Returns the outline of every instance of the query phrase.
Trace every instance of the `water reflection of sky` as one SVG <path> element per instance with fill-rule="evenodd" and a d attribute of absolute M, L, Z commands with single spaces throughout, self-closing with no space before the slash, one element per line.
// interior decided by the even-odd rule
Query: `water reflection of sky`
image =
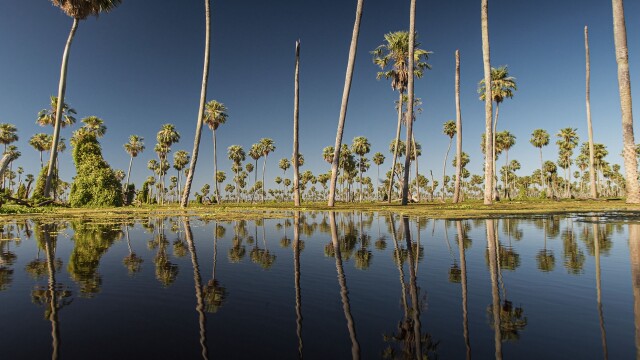
<path fill-rule="evenodd" d="M 61 222 L 50 244 L 55 253 L 54 280 L 47 265 L 48 254 L 42 224 L 30 221 L 8 222 L 4 227 L 2 244 L 0 287 L 0 316 L 11 329 L 0 340 L 6 358 L 38 358 L 52 356 L 52 339 L 57 337 L 59 356 L 66 358 L 193 358 L 202 357 L 203 347 L 209 357 L 272 358 L 319 357 L 346 358 L 358 354 L 364 358 L 415 356 L 416 348 L 442 358 L 494 358 L 592 358 L 607 355 L 611 358 L 630 358 L 636 353 L 634 299 L 629 242 L 629 225 L 611 221 L 597 224 L 566 216 L 454 221 L 422 219 L 409 219 L 412 248 L 408 249 L 402 218 L 396 214 L 393 227 L 388 215 L 349 213 L 335 213 L 337 240 L 333 240 L 329 213 L 303 214 L 299 219 L 299 239 L 294 234 L 294 218 L 219 222 L 190 219 L 191 237 L 181 218 L 110 224 Z M 467 325 L 463 320 L 462 284 L 466 284 Z M 414 341 L 417 330 L 423 338 L 419 344 Z M 299 289 L 294 278 L 299 266 Z M 462 265 L 461 244 L 466 247 Z M 398 256 L 403 260 L 403 267 L 397 267 Z M 300 249 L 298 262 L 293 249 Z M 595 264 L 599 254 L 599 276 Z M 51 303 L 57 304 L 52 317 Z M 490 223 L 496 231 L 486 231 Z M 217 223 L 218 240 L 213 232 Z M 600 241 L 593 241 L 596 230 Z M 493 304 L 500 304 L 496 314 Z"/>

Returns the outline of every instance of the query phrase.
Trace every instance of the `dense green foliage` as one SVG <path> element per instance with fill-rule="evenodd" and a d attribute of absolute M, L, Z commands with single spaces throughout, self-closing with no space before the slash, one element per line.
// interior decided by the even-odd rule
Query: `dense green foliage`
<path fill-rule="evenodd" d="M 72 185 L 69 200 L 71 206 L 76 207 L 99 206 L 122 206 L 123 202 L 122 186 L 109 165 L 103 158 L 100 145 L 94 133 L 84 132 L 81 134 L 77 134 L 72 142 L 74 146 L 73 153 L 73 158 L 76 168 L 77 174 Z"/>

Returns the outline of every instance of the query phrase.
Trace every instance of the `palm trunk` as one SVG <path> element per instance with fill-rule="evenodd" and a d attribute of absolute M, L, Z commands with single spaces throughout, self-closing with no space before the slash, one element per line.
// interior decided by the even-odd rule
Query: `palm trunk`
<path fill-rule="evenodd" d="M 54 176 L 54 166 L 56 162 L 58 149 L 57 145 L 60 137 L 60 132 L 66 87 L 67 68 L 70 49 L 74 36 L 79 24 L 79 19 L 74 18 L 73 22 L 65 47 L 62 60 L 58 92 L 58 100 L 57 104 L 53 138 L 50 153 L 49 167 L 48 168 L 46 181 L 45 183 L 44 196 L 48 197 L 51 189 L 53 174 Z"/>
<path fill-rule="evenodd" d="M 414 115 L 414 69 L 415 37 L 415 22 L 416 0 L 411 0 L 410 13 L 409 43 L 408 64 L 408 99 L 406 119 L 406 133 L 407 155 L 405 158 L 405 163 L 401 205 L 407 205 L 409 193 L 409 177 L 410 171 L 412 136 Z"/>
<path fill-rule="evenodd" d="M 484 173 L 485 177 L 484 192 L 484 204 L 489 205 L 493 203 L 493 198 L 492 194 L 494 173 L 493 167 L 491 162 L 493 151 L 492 113 L 491 69 L 490 60 L 490 53 L 488 23 L 488 0 L 481 0 L 481 18 L 482 40 L 485 88 L 485 166 Z"/>
<path fill-rule="evenodd" d="M 586 71 L 586 110 L 588 130 L 589 156 L 589 169 L 590 191 L 590 197 L 595 199 L 599 196 L 596 189 L 594 161 L 594 149 L 593 134 L 590 101 L 590 58 L 588 34 L 588 28 L 586 25 L 584 30 L 585 40 Z"/>
<path fill-rule="evenodd" d="M 417 197 L 417 201 L 420 202 L 420 189 L 418 175 L 419 175 L 418 166 L 418 156 L 415 157 L 415 173 Z M 416 149 L 417 149 L 414 135 L 412 133 L 412 138 L 413 148 Z M 416 150 L 416 155 L 417 155 L 417 151 Z"/>
<path fill-rule="evenodd" d="M 638 183 L 637 156 L 636 158 L 633 124 L 632 103 L 628 56 L 626 29 L 623 4 L 623 0 L 612 0 L 614 29 L 614 35 L 618 73 L 618 79 L 622 117 L 623 139 L 623 153 L 626 177 L 627 203 L 640 203 L 640 187 Z"/>
<path fill-rule="evenodd" d="M 363 180 L 362 167 L 360 166 L 359 167 L 358 171 L 359 169 L 360 187 L 360 197 L 359 201 L 362 202 L 363 200 L 363 191 L 362 178 Z M 359 166 L 363 163 L 363 156 L 360 156 L 360 162 Z"/>
<path fill-rule="evenodd" d="M 499 107 L 500 103 L 496 101 L 496 109 L 492 132 L 492 144 L 493 148 L 492 157 L 492 164 L 494 176 L 492 179 L 493 185 L 492 184 L 493 190 L 493 199 L 497 201 L 499 200 L 499 195 L 497 189 L 497 181 L 496 176 L 497 178 L 496 161 L 496 139 L 497 125 L 499 113 Z"/>
<path fill-rule="evenodd" d="M 398 114 L 398 118 L 393 157 L 391 171 L 392 171 L 388 190 L 388 197 L 387 202 L 390 203 L 392 202 L 393 187 L 393 183 L 395 175 L 395 170 L 398 154 L 399 142 L 401 129 L 402 117 L 403 95 L 404 93 L 400 92 L 399 97 Z"/>
<path fill-rule="evenodd" d="M 446 153 L 443 163 L 443 167 L 442 194 L 442 200 L 444 203 L 445 199 L 445 186 L 446 168 L 446 164 L 448 157 L 449 152 L 451 148 L 453 138 L 451 136 L 450 140 Z"/>
<path fill-rule="evenodd" d="M 265 200 L 265 196 L 264 198 L 265 192 L 265 178 L 266 164 L 267 156 L 269 156 L 265 154 L 264 158 L 262 176 L 262 184 L 261 191 L 262 201 L 264 204 Z"/>
<path fill-rule="evenodd" d="M 332 161 L 330 187 L 329 194 L 328 206 L 333 207 L 335 203 L 336 184 L 337 180 L 340 151 L 345 123 L 349 97 L 355 64 L 360 25 L 362 15 L 364 0 L 358 0 L 357 4 L 356 15 L 352 36 L 346 73 L 340 112 L 334 149 L 334 156 Z"/>
<path fill-rule="evenodd" d="M 200 337 L 199 339 L 201 347 L 201 354 L 204 359 L 208 359 L 208 348 L 206 342 L 206 316 L 204 312 L 204 300 L 201 276 L 197 256 L 196 250 L 192 235 L 190 224 L 188 218 L 183 219 L 187 244 L 190 253 L 193 270 L 193 275 L 196 298 L 196 312 L 198 313 L 199 323 L 199 333 Z"/>
<path fill-rule="evenodd" d="M 494 220 L 486 220 L 486 225 L 489 261 L 492 289 L 492 303 L 493 321 L 494 333 L 495 355 L 497 360 L 502 360 L 502 345 L 501 322 L 500 316 L 501 306 L 498 284 L 498 274 L 499 268 L 497 263 L 498 253 L 496 237 L 494 224 Z"/>
<path fill-rule="evenodd" d="M 218 179 L 217 174 L 217 146 L 216 133 L 215 129 L 211 132 L 213 133 L 212 137 L 213 143 L 214 166 L 214 174 L 213 179 L 215 184 L 216 200 L 219 205 L 221 201 L 220 199 L 220 195 Z"/>
<path fill-rule="evenodd" d="M 205 21 L 206 25 L 205 48 L 204 62 L 202 83 L 200 100 L 194 145 L 191 160 L 182 198 L 181 203 L 181 208 L 186 208 L 187 206 L 193 179 L 195 173 L 197 160 L 199 152 L 199 147 L 201 136 L 204 112 L 204 108 L 206 100 L 208 80 L 209 71 L 210 53 L 211 29 L 210 0 L 205 0 Z"/>
<path fill-rule="evenodd" d="M 292 159 L 293 173 L 294 171 L 293 178 L 294 206 L 299 207 L 301 202 L 299 185 L 299 166 L 298 162 L 299 152 L 299 138 L 298 134 L 299 130 L 299 71 L 300 49 L 300 42 L 299 39 L 296 43 L 296 61 L 295 70 L 294 103 L 294 118 L 293 141 L 293 155 Z"/>
<path fill-rule="evenodd" d="M 458 245 L 460 262 L 462 297 L 463 321 L 463 332 L 465 341 L 466 349 L 466 358 L 469 360 L 471 357 L 471 350 L 469 336 L 468 320 L 467 299 L 467 281 L 466 260 L 463 237 L 462 224 L 460 220 L 456 221 L 458 237 Z"/>
<path fill-rule="evenodd" d="M 379 187 L 380 189 L 379 178 L 379 165 L 377 165 L 377 196 L 378 200 L 380 200 L 380 191 Z"/>
<path fill-rule="evenodd" d="M 462 158 L 461 160 L 462 152 L 462 132 L 461 117 L 460 94 L 460 57 L 459 50 L 456 50 L 455 57 L 456 55 L 456 69 L 455 84 L 456 118 L 456 178 L 454 188 L 453 203 L 461 202 L 460 190 L 462 173 Z"/>
<path fill-rule="evenodd" d="M 44 152 L 40 151 L 40 155 L 41 169 L 44 167 L 43 162 L 43 153 Z"/>
<path fill-rule="evenodd" d="M 539 149 L 541 168 L 541 189 L 544 189 L 546 182 L 544 179 L 544 167 L 542 155 L 542 147 L 540 147 Z"/>

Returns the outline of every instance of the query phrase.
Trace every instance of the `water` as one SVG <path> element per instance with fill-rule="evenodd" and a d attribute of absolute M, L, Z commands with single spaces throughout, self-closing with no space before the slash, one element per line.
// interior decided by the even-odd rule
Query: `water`
<path fill-rule="evenodd" d="M 254 221 L 207 221 L 196 218 L 157 218 L 108 222 L 10 220 L 2 223 L 0 246 L 0 318 L 3 330 L 0 339 L 1 359 L 122 359 L 275 358 L 279 359 L 420 358 L 419 354 L 438 359 L 493 358 L 516 359 L 630 359 L 640 353 L 640 219 L 628 214 L 561 215 L 457 221 L 355 213 L 304 213 L 284 219 L 266 219 Z"/>

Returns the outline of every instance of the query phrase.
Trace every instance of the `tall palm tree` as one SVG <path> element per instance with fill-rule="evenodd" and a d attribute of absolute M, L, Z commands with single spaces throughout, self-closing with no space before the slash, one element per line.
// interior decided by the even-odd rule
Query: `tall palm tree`
<path fill-rule="evenodd" d="M 497 126 L 500 104 L 507 98 L 513 98 L 513 93 L 517 88 L 514 77 L 509 76 L 508 67 L 504 65 L 497 68 L 491 68 L 491 100 L 496 103 L 496 109 L 492 132 L 492 142 L 493 152 L 491 153 L 492 159 L 491 158 L 494 175 L 496 172 L 496 144 Z M 487 88 L 484 79 L 479 82 L 478 92 L 480 95 L 480 100 L 485 100 Z M 498 199 L 497 188 L 497 184 L 493 183 L 494 199 Z"/>
<path fill-rule="evenodd" d="M 132 166 L 133 159 L 143 152 L 145 150 L 145 146 L 143 142 L 144 138 L 140 136 L 136 135 L 130 135 L 128 143 L 124 144 L 123 146 L 125 150 L 130 156 L 130 161 L 127 173 L 125 188 L 125 191 L 128 191 L 128 187 L 130 178 L 130 174 Z"/>
<path fill-rule="evenodd" d="M 508 151 L 514 146 L 516 142 L 516 138 L 513 134 L 506 130 L 496 134 L 496 145 L 494 150 L 497 153 L 505 152 L 505 175 L 503 181 L 505 196 L 507 196 L 508 174 L 510 170 L 510 165 L 508 155 Z"/>
<path fill-rule="evenodd" d="M 34 149 L 40 153 L 40 158 L 41 168 L 44 168 L 43 161 L 43 152 L 50 148 L 49 144 L 51 143 L 52 139 L 50 135 L 43 133 L 39 133 L 33 135 L 29 140 L 29 145 L 31 145 Z"/>
<path fill-rule="evenodd" d="M 356 14 L 352 36 L 347 67 L 339 117 L 335 145 L 334 147 L 335 151 L 332 163 L 328 206 L 333 207 L 335 203 L 335 196 L 339 162 L 340 158 L 340 152 L 346 116 L 351 85 L 355 63 L 360 26 L 363 8 L 364 0 L 357 0 Z"/>
<path fill-rule="evenodd" d="M 408 58 L 408 79 L 407 94 L 408 98 L 406 120 L 406 136 L 407 152 L 408 156 L 405 159 L 404 177 L 401 204 L 406 206 L 408 202 L 409 186 L 409 178 L 410 170 L 411 154 L 415 154 L 415 159 L 417 164 L 418 150 L 417 148 L 412 151 L 411 152 L 413 137 L 414 107 L 415 94 L 414 93 L 414 76 L 413 76 L 415 65 L 415 40 L 416 36 L 415 27 L 416 0 L 411 0 L 410 11 L 409 45 Z"/>
<path fill-rule="evenodd" d="M 49 196 L 57 155 L 57 145 L 60 135 L 60 131 L 66 87 L 67 68 L 70 49 L 76 31 L 78 27 L 79 21 L 83 20 L 90 16 L 98 16 L 98 14 L 108 12 L 112 10 L 122 2 L 122 0 L 86 0 L 82 1 L 74 0 L 51 0 L 54 5 L 59 7 L 69 16 L 73 18 L 73 22 L 65 47 L 62 60 L 58 92 L 55 117 L 53 139 L 50 154 L 49 166 L 44 191 L 44 196 Z"/>
<path fill-rule="evenodd" d="M 290 161 L 286 158 L 282 158 L 281 160 L 280 158 L 278 165 L 281 170 L 283 170 L 283 183 L 285 183 L 284 180 L 289 180 L 287 179 L 286 178 L 286 172 L 291 165 Z M 286 191 L 286 184 L 285 186 L 285 193 Z"/>
<path fill-rule="evenodd" d="M 383 164 L 385 160 L 385 156 L 381 153 L 377 152 L 373 155 L 372 159 L 374 163 L 377 167 L 377 185 L 378 193 L 380 192 L 379 189 L 380 186 L 379 181 L 380 177 L 379 172 L 379 166 Z"/>
<path fill-rule="evenodd" d="M 565 178 L 566 182 L 565 191 L 567 197 L 570 193 L 570 181 L 569 177 L 570 173 L 571 157 L 573 154 L 573 149 L 578 145 L 579 139 L 577 133 L 577 129 L 573 128 L 562 128 L 556 135 L 559 139 L 555 142 L 559 146 L 560 152 L 560 157 L 565 165 L 566 164 Z"/>
<path fill-rule="evenodd" d="M 292 159 L 298 159 L 299 155 L 299 81 L 300 50 L 300 40 L 297 40 L 295 50 L 295 63 L 294 86 L 294 104 L 293 149 Z M 294 196 L 294 206 L 300 206 L 299 176 L 298 161 L 293 161 L 294 180 L 293 184 Z M 338 130 L 341 139 L 340 126 L 340 124 Z M 282 164 L 282 159 L 280 163 Z"/>
<path fill-rule="evenodd" d="M 173 168 L 178 172 L 177 179 L 177 194 L 181 194 L 180 188 L 181 182 L 180 175 L 182 171 L 186 166 L 189 162 L 190 158 L 188 152 L 184 150 L 178 150 L 174 155 L 174 159 Z"/>
<path fill-rule="evenodd" d="M 18 140 L 19 138 L 17 134 L 17 129 L 15 125 L 7 123 L 2 123 L 0 126 L 0 144 L 4 144 L 4 149 L 5 153 L 8 145 Z"/>
<path fill-rule="evenodd" d="M 624 13 L 623 0 L 612 0 L 614 32 L 614 38 L 616 53 L 616 59 L 618 71 L 618 79 L 622 119 L 623 137 L 623 150 L 624 164 L 626 176 L 626 183 L 627 203 L 640 203 L 640 187 L 638 180 L 637 160 L 635 152 L 635 144 L 633 126 L 632 99 L 629 70 L 627 40 L 625 18 Z"/>
<path fill-rule="evenodd" d="M 367 138 L 362 136 L 357 136 L 359 137 L 354 138 L 352 144 L 352 152 L 356 154 L 360 157 L 359 165 L 364 164 L 364 156 L 370 152 L 371 146 Z M 363 187 L 363 175 L 362 166 L 358 166 L 360 181 L 360 202 L 362 202 L 363 194 L 362 185 Z"/>
<path fill-rule="evenodd" d="M 396 131 L 396 143 L 399 142 L 402 119 L 402 112 L 404 100 L 403 95 L 407 90 L 409 79 L 409 72 L 408 68 L 409 56 L 409 32 L 405 31 L 399 31 L 385 34 L 385 43 L 377 47 L 372 53 L 374 63 L 380 67 L 383 71 L 377 73 L 377 78 L 391 79 L 391 86 L 393 90 L 399 92 L 398 109 L 398 119 Z M 417 42 L 414 47 L 414 76 L 420 78 L 424 75 L 424 70 L 430 69 L 430 65 L 426 63 L 430 52 L 417 48 L 421 45 Z M 388 201 L 391 202 L 391 191 L 393 184 L 393 179 L 392 177 L 389 187 Z M 397 159 L 397 154 L 393 154 L 392 169 L 394 169 Z M 391 62 L 391 69 L 384 71 Z"/>
<path fill-rule="evenodd" d="M 258 165 L 258 161 L 262 156 L 261 144 L 259 143 L 254 143 L 249 150 L 248 154 L 255 162 L 255 168 L 257 169 Z M 257 182 L 257 170 L 254 174 L 254 188 Z M 251 202 L 253 202 L 254 198 L 254 191 L 251 198 Z"/>
<path fill-rule="evenodd" d="M 460 189 L 462 173 L 462 133 L 461 117 L 460 94 L 460 54 L 458 49 L 455 53 L 456 63 L 455 88 L 456 110 L 456 135 L 457 133 L 456 142 L 456 176 L 454 190 L 453 203 L 458 203 L 460 200 Z"/>
<path fill-rule="evenodd" d="M 493 204 L 492 188 L 493 190 L 494 169 L 492 161 L 489 157 L 493 152 L 493 144 L 492 140 L 493 136 L 492 117 L 493 108 L 492 99 L 492 86 L 487 86 L 485 92 L 485 141 L 484 152 L 485 156 L 484 173 L 485 177 L 484 196 L 483 204 L 488 205 Z M 484 78 L 485 84 L 491 84 L 490 41 L 489 43 L 488 14 L 488 0 L 481 0 L 481 22 L 482 44 L 483 62 Z"/>
<path fill-rule="evenodd" d="M 550 137 L 547 131 L 543 129 L 535 129 L 531 135 L 530 142 L 534 147 L 539 148 L 541 168 L 541 188 L 544 188 L 545 185 L 544 176 L 542 152 L 542 147 L 547 146 L 550 140 Z"/>
<path fill-rule="evenodd" d="M 228 118 L 227 109 L 225 105 L 215 100 L 211 100 L 205 104 L 205 114 L 204 121 L 212 131 L 213 146 L 214 152 L 214 178 L 216 197 L 216 201 L 220 204 L 220 198 L 219 183 L 216 177 L 218 167 L 217 166 L 217 150 L 216 131 L 220 125 L 225 124 Z"/>
<path fill-rule="evenodd" d="M 263 189 L 262 191 L 262 200 L 263 204 L 265 200 L 264 196 L 265 194 L 264 187 L 265 181 L 265 177 L 266 163 L 268 155 L 276 149 L 275 145 L 273 140 L 269 138 L 263 138 L 259 141 L 262 153 L 264 157 L 263 163 L 262 178 Z M 257 168 L 256 171 L 257 173 Z"/>
<path fill-rule="evenodd" d="M 452 144 L 453 138 L 457 134 L 456 123 L 452 120 L 443 123 L 443 133 L 449 137 L 450 139 L 444 160 L 443 165 L 443 171 L 442 194 L 442 201 L 445 201 L 445 185 L 446 169 L 446 165 L 448 157 L 449 152 Z"/>
<path fill-rule="evenodd" d="M 590 192 L 590 196 L 594 199 L 598 197 L 595 178 L 594 157 L 594 153 L 593 132 L 591 115 L 590 98 L 590 58 L 588 34 L 588 28 L 586 25 L 584 30 L 585 40 L 586 73 L 586 110 L 588 130 L 589 156 L 589 170 Z"/>
<path fill-rule="evenodd" d="M 234 164 L 234 170 L 236 174 L 235 180 L 236 184 L 236 200 L 238 204 L 240 201 L 239 172 L 241 167 L 241 163 L 246 160 L 246 155 L 242 147 L 238 145 L 233 145 L 228 148 L 228 157 Z"/>
<path fill-rule="evenodd" d="M 162 205 L 164 201 L 164 176 L 169 168 L 169 165 L 167 159 L 167 155 L 170 151 L 170 146 L 176 143 L 180 140 L 180 134 L 176 130 L 174 124 L 164 124 L 161 129 L 157 134 L 156 138 L 158 142 L 154 150 L 158 153 L 158 156 L 160 160 L 161 179 L 160 180 L 162 192 L 160 200 Z"/>

